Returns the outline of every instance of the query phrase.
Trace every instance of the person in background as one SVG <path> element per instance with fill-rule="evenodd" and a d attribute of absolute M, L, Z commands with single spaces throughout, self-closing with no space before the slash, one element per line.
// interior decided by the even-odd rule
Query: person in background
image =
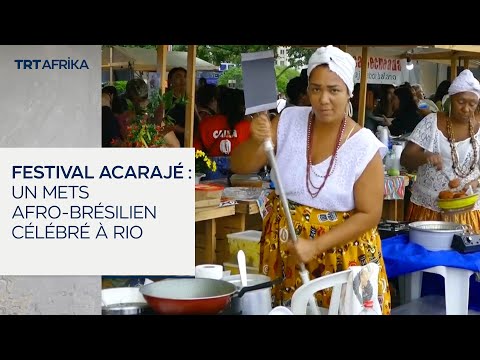
<path fill-rule="evenodd" d="M 168 74 L 168 91 L 173 91 L 173 99 L 174 103 L 178 99 L 182 97 L 186 96 L 186 78 L 187 72 L 185 68 L 177 67 L 170 70 Z M 177 104 L 168 114 L 175 120 L 174 131 L 180 143 L 180 147 L 184 147 L 185 122 L 186 120 L 186 106 L 183 104 Z M 198 128 L 199 117 L 194 113 L 194 134 Z"/>
<path fill-rule="evenodd" d="M 441 112 L 433 113 L 424 118 L 413 131 L 401 157 L 401 164 L 409 170 L 417 172 L 417 179 L 413 185 L 407 217 L 408 221 L 419 221 L 442 220 L 441 210 L 438 206 L 437 200 L 440 196 L 450 198 L 453 192 L 465 191 L 471 186 L 474 191 L 478 188 L 480 175 L 479 165 L 480 155 L 479 156 L 480 125 L 475 117 L 475 112 L 478 107 L 480 96 L 480 84 L 470 70 L 463 70 L 451 84 L 447 91 L 451 101 L 451 113 Z M 480 200 L 475 204 L 473 209 L 454 215 L 454 221 L 460 224 L 470 224 L 476 233 L 480 232 Z"/>
<path fill-rule="evenodd" d="M 230 174 L 230 157 L 231 153 L 235 148 L 249 137 L 250 131 L 250 118 L 245 116 L 245 102 L 243 90 L 237 89 L 228 89 L 222 92 L 222 96 L 218 101 L 218 114 L 204 117 L 200 123 L 198 132 L 195 134 L 194 143 L 196 150 L 203 150 L 217 165 L 217 172 L 214 174 L 207 173 L 206 179 L 221 178 L 228 178 Z"/>
<path fill-rule="evenodd" d="M 422 118 L 421 114 L 410 87 L 402 86 L 394 90 L 394 94 L 392 101 L 394 112 L 394 118 L 389 127 L 390 133 L 395 136 L 407 134 L 412 132 Z"/>
<path fill-rule="evenodd" d="M 394 110 L 393 107 L 393 101 L 392 101 L 394 94 L 395 86 L 389 84 L 381 86 L 380 95 L 380 99 L 373 112 L 373 115 L 378 116 L 383 116 L 387 118 L 393 117 Z"/>
<path fill-rule="evenodd" d="M 194 145 L 197 150 L 203 150 L 209 157 L 224 156 L 230 156 L 233 149 L 248 138 L 250 133 L 250 120 L 245 115 L 245 101 L 243 91 L 239 89 L 228 89 L 223 92 L 222 96 L 218 101 L 218 114 L 210 116 L 205 116 L 199 125 L 199 129 L 198 134 L 195 138 Z"/>
<path fill-rule="evenodd" d="M 310 106 L 310 101 L 307 93 L 308 81 L 306 78 L 299 76 L 291 79 L 288 83 L 286 89 L 288 100 L 286 107 L 293 106 Z"/>
<path fill-rule="evenodd" d="M 275 148 L 278 169 L 289 204 L 289 210 L 299 240 L 294 244 L 290 242 L 287 222 L 279 197 L 273 191 L 269 198 L 273 209 L 266 215 L 260 245 L 261 262 L 258 269 L 273 280 L 281 276 L 284 280 L 282 284 L 274 287 L 273 293 L 278 305 L 288 305 L 294 292 L 302 283 L 297 266 L 299 261 L 304 262 L 310 274 L 314 278 L 348 269 L 351 265 L 364 265 L 373 261 L 379 265 L 378 295 L 383 314 L 389 314 L 391 306 L 388 282 L 381 247 L 381 241 L 377 228 L 382 212 L 384 188 L 384 180 L 382 159 L 388 149 L 367 129 L 361 127 L 347 115 L 354 85 L 355 61 L 352 56 L 333 46 L 318 48 L 309 60 L 308 69 L 310 107 L 288 107 L 273 122 L 263 113 L 252 118 L 251 136 L 233 150 L 231 160 L 232 172 L 245 174 L 257 172 L 268 163 L 263 144 L 267 139 L 271 139 Z M 317 299 L 320 306 L 329 307 L 331 289 L 317 293 Z M 272 177 L 274 183 L 279 179 Z"/>
<path fill-rule="evenodd" d="M 196 94 L 196 102 L 199 120 L 201 121 L 205 116 L 215 115 L 218 109 L 217 98 L 217 87 L 212 84 L 208 84 L 200 88 L 199 88 Z"/>
<path fill-rule="evenodd" d="M 452 83 L 448 80 L 444 80 L 439 84 L 435 93 L 431 98 L 431 99 L 435 104 L 439 110 L 441 112 L 445 110 L 444 107 L 444 102 L 445 98 L 448 93 L 448 90 L 451 84 Z"/>
<path fill-rule="evenodd" d="M 117 89 L 113 86 L 107 86 L 102 89 L 102 147 L 112 147 L 112 141 L 120 138 L 120 128 L 117 120 L 112 110 L 112 105 L 117 96 Z"/>
<path fill-rule="evenodd" d="M 427 109 L 431 112 L 438 112 L 439 110 L 435 103 L 431 100 L 430 99 L 426 99 L 425 96 L 422 86 L 419 84 L 415 84 L 411 86 L 413 87 L 412 88 L 415 92 L 416 97 L 418 101 L 418 105 L 420 109 Z"/>
<path fill-rule="evenodd" d="M 127 132 L 127 127 L 137 116 L 146 114 L 146 110 L 149 103 L 148 94 L 148 85 L 142 78 L 136 78 L 128 81 L 126 85 L 126 90 L 124 95 L 120 96 L 116 106 L 113 106 L 113 111 L 116 115 L 120 129 L 121 139 L 125 139 Z M 180 144 L 173 131 L 171 131 L 164 136 L 167 147 L 179 147 Z M 163 122 L 160 124 L 164 125 Z"/>
<path fill-rule="evenodd" d="M 201 76 L 198 83 L 198 87 L 201 88 L 207 85 L 207 81 L 206 78 L 202 77 Z"/>
<path fill-rule="evenodd" d="M 116 115 L 119 122 L 121 138 L 125 139 L 127 132 L 127 126 L 139 115 L 145 113 L 147 105 L 149 104 L 148 95 L 148 86 L 144 80 L 140 78 L 137 78 L 127 81 L 125 93 L 118 97 L 118 101 L 113 108 L 113 110 Z"/>

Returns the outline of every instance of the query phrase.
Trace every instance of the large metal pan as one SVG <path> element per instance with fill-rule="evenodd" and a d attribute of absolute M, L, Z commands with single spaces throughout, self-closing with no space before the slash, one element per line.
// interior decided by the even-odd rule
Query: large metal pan
<path fill-rule="evenodd" d="M 177 279 L 166 279 L 140 287 L 140 291 L 147 302 L 156 313 L 167 315 L 199 315 L 206 314 L 211 315 L 221 313 L 241 314 L 242 310 L 239 305 L 244 294 L 258 290 L 271 288 L 275 284 L 281 281 L 281 278 L 271 281 L 266 281 L 249 286 L 238 288 L 234 282 L 221 280 L 198 278 L 181 278 Z"/>
<path fill-rule="evenodd" d="M 177 279 L 166 279 L 146 285 L 140 288 L 140 291 L 149 305 L 153 308 L 156 313 L 167 315 L 201 315 L 206 314 L 211 315 L 220 313 L 223 310 L 230 304 L 232 297 L 236 292 L 236 288 L 234 284 L 226 281 L 212 279 L 194 278 L 181 278 Z"/>

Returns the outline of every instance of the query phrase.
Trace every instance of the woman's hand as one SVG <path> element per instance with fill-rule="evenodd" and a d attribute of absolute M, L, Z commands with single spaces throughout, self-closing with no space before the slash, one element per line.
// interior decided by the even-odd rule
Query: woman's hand
<path fill-rule="evenodd" d="M 474 180 L 464 185 L 463 191 L 468 191 L 469 187 L 470 186 L 471 186 L 473 191 L 475 192 L 479 185 L 479 181 L 478 180 Z"/>
<path fill-rule="evenodd" d="M 318 255 L 318 251 L 317 238 L 313 239 L 298 238 L 297 243 L 289 242 L 288 246 L 290 251 L 302 262 L 306 263 L 313 259 L 314 257 Z"/>
<path fill-rule="evenodd" d="M 269 118 L 264 112 L 253 117 L 250 130 L 252 138 L 258 143 L 262 143 L 267 139 L 271 138 L 271 122 Z"/>
<path fill-rule="evenodd" d="M 440 154 L 432 153 L 427 151 L 426 153 L 425 151 L 426 160 L 425 162 L 430 165 L 431 165 L 437 169 L 438 170 L 442 170 L 443 168 L 443 160 Z"/>
<path fill-rule="evenodd" d="M 394 119 L 390 118 L 387 118 L 384 114 L 383 116 L 384 120 L 383 121 L 383 125 L 389 127 L 387 126 L 391 126 L 392 124 L 392 120 Z"/>

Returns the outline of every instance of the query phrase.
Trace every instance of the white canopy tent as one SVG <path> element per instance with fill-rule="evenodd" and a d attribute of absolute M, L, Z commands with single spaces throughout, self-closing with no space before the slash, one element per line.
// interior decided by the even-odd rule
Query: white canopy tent
<path fill-rule="evenodd" d="M 102 49 L 102 69 L 124 69 L 131 68 L 135 71 L 153 72 L 157 72 L 157 49 L 148 49 L 136 47 L 129 47 L 113 46 Z M 166 59 L 166 70 L 167 72 L 176 67 L 180 67 L 187 68 L 187 52 L 173 51 L 168 51 Z M 195 67 L 197 71 L 209 71 L 218 70 L 219 67 L 199 58 L 196 58 Z"/>

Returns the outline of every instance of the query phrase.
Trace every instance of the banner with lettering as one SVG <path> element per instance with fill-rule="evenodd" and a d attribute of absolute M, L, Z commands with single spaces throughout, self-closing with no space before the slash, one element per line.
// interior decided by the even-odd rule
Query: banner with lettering
<path fill-rule="evenodd" d="M 368 71 L 367 83 L 372 84 L 388 84 L 399 85 L 405 82 L 403 73 L 406 69 L 404 67 L 404 60 L 393 58 L 378 57 L 374 56 L 369 56 L 367 65 Z M 361 78 L 361 69 L 362 55 L 358 56 L 353 56 L 356 62 L 356 66 L 354 78 L 355 83 L 359 83 Z"/>

